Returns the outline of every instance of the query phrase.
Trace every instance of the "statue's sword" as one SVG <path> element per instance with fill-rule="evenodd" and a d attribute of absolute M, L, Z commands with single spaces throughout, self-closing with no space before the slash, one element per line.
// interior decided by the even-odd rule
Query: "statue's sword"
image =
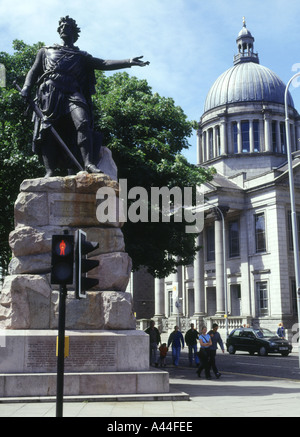
<path fill-rule="evenodd" d="M 51 124 L 49 128 L 53 135 L 56 139 L 64 151 L 73 162 L 80 171 L 83 171 L 84 169 L 72 153 L 68 147 L 55 129 Z M 30 107 L 41 120 L 43 120 L 44 116 L 37 104 L 34 101 L 27 97 L 26 100 Z M 21 89 L 19 85 L 14 80 L 14 85 L 19 92 L 21 92 Z"/>

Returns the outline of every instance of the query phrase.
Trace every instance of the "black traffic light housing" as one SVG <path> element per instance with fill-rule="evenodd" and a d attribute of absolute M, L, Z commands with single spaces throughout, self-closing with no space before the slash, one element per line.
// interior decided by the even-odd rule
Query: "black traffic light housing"
<path fill-rule="evenodd" d="M 65 234 L 63 235 L 52 235 L 51 272 L 51 284 L 67 285 L 73 283 L 73 277 L 74 255 L 74 236 Z"/>
<path fill-rule="evenodd" d="M 93 251 L 99 247 L 99 243 L 95 242 L 90 242 L 86 240 L 87 236 L 85 232 L 80 229 L 76 231 L 75 238 L 75 294 L 77 299 L 86 298 L 86 291 L 95 286 L 99 283 L 98 279 L 94 278 L 87 278 L 86 273 L 99 265 L 99 261 L 95 260 L 87 259 L 87 254 Z"/>

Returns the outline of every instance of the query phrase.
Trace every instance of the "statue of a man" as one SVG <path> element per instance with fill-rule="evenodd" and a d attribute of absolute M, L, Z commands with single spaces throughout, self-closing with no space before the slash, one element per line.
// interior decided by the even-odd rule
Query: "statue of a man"
<path fill-rule="evenodd" d="M 33 86 L 37 86 L 36 102 L 43 115 L 42 119 L 34 114 L 34 128 L 33 151 L 42 157 L 46 170 L 46 178 L 54 175 L 55 168 L 61 164 L 68 169 L 69 175 L 75 172 L 70 158 L 64 156 L 56 141 L 51 134 L 49 127 L 53 126 L 79 162 L 83 164 L 84 169 L 90 173 L 101 173 L 93 161 L 94 136 L 93 129 L 93 120 L 91 96 L 95 91 L 95 70 L 114 70 L 146 65 L 150 63 L 141 61 L 141 57 L 124 60 L 105 60 L 94 57 L 74 46 L 79 36 L 80 30 L 75 21 L 68 16 L 60 18 L 58 31 L 63 44 L 41 48 L 37 54 L 35 62 L 28 73 L 21 93 L 23 97 L 29 98 Z"/>

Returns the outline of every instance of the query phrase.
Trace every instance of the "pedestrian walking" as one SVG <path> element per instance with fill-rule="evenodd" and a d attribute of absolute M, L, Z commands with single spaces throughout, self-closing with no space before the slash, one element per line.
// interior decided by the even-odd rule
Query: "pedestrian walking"
<path fill-rule="evenodd" d="M 213 330 L 210 330 L 208 334 L 209 334 L 212 342 L 212 344 L 209 349 L 210 349 L 210 367 L 213 371 L 217 379 L 219 379 L 221 375 L 217 368 L 215 360 L 216 358 L 216 353 L 219 345 L 223 353 L 225 352 L 223 342 L 221 337 L 218 331 L 218 324 L 214 322 L 212 329 Z"/>
<path fill-rule="evenodd" d="M 158 367 L 158 363 L 157 350 L 158 346 L 161 342 L 161 337 L 159 331 L 155 326 L 155 322 L 153 320 L 151 321 L 150 322 L 150 326 L 144 331 L 150 336 L 149 343 L 149 364 L 151 365 L 155 365 L 155 367 Z"/>
<path fill-rule="evenodd" d="M 198 331 L 194 328 L 194 324 L 193 323 L 190 325 L 190 329 L 186 332 L 185 337 L 185 342 L 188 347 L 188 350 L 189 364 L 191 368 L 193 361 L 193 358 L 197 366 L 199 363 L 199 359 L 197 353 L 197 343 L 199 336 L 199 335 Z"/>
<path fill-rule="evenodd" d="M 283 339 L 285 339 L 285 329 L 283 325 L 283 323 L 279 323 L 277 331 L 278 338 L 279 337 Z"/>
<path fill-rule="evenodd" d="M 172 357 L 173 365 L 178 366 L 180 357 L 181 347 L 184 348 L 184 339 L 182 334 L 179 330 L 179 328 L 177 325 L 174 327 L 174 331 L 170 334 L 168 341 L 168 348 L 171 344 L 172 346 Z"/>
<path fill-rule="evenodd" d="M 211 337 L 208 335 L 206 326 L 203 326 L 201 332 L 199 336 L 200 347 L 199 356 L 200 361 L 199 366 L 197 372 L 198 376 L 201 377 L 201 373 L 204 368 L 205 372 L 206 379 L 211 379 L 210 370 L 210 349 L 209 349 L 212 344 Z"/>

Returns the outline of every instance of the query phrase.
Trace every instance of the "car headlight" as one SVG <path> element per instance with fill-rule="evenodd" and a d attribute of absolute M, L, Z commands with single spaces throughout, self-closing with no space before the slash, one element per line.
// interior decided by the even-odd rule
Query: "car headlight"
<path fill-rule="evenodd" d="M 270 346 L 275 347 L 276 345 L 276 343 L 274 342 L 270 342 Z"/>

